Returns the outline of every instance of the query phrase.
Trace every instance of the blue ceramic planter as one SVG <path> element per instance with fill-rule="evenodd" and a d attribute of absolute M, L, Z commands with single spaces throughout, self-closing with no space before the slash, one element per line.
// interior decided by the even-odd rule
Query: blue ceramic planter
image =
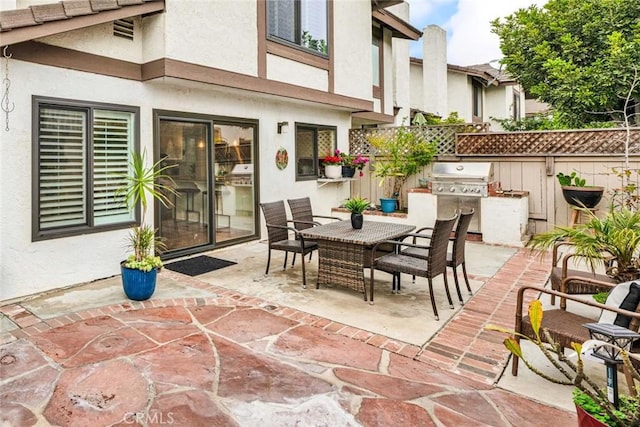
<path fill-rule="evenodd" d="M 146 272 L 136 269 L 132 269 L 125 267 L 123 263 L 121 263 L 121 269 L 123 288 L 126 295 L 130 300 L 141 301 L 149 299 L 154 294 L 157 278 L 157 269 Z"/>
<path fill-rule="evenodd" d="M 396 199 L 394 198 L 381 198 L 380 200 L 381 208 L 382 212 L 387 213 L 391 213 L 395 211 L 396 205 Z"/>

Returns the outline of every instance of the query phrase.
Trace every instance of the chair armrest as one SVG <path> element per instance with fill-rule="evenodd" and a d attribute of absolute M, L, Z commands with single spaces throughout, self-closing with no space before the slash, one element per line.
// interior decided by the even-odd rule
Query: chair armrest
<path fill-rule="evenodd" d="M 528 290 L 533 290 L 542 293 L 555 296 L 593 307 L 614 312 L 636 319 L 640 319 L 640 312 L 634 312 L 626 310 L 620 308 L 599 303 L 594 300 L 586 300 L 572 294 L 568 294 L 550 289 L 532 285 L 525 285 L 518 290 L 516 308 L 516 331 L 521 331 L 521 322 L 523 311 L 524 292 Z"/>
<path fill-rule="evenodd" d="M 380 245 L 386 244 L 390 244 L 394 246 L 394 253 L 398 253 L 398 247 L 403 246 L 430 250 L 431 246 L 420 245 L 412 243 L 404 242 L 400 240 L 384 240 L 379 242 L 374 245 L 371 251 L 371 266 L 375 266 L 376 254 L 377 250 Z M 399 238 L 403 238 L 407 236 L 402 236 Z"/>
<path fill-rule="evenodd" d="M 418 238 L 429 239 L 433 238 L 431 234 L 427 234 L 415 232 L 411 232 L 413 233 L 408 233 L 403 235 L 398 238 L 398 241 L 403 241 L 407 238 L 412 237 L 413 244 L 416 244 Z"/>
<path fill-rule="evenodd" d="M 292 223 L 307 224 L 316 226 L 321 225 L 319 222 L 315 221 L 294 220 L 293 220 L 291 219 L 292 220 L 287 220 L 288 223 Z"/>
<path fill-rule="evenodd" d="M 557 266 L 558 263 L 562 254 L 563 253 L 559 253 L 559 249 L 563 246 L 576 246 L 571 242 L 562 241 L 554 243 L 553 250 L 552 262 L 553 262 L 552 266 Z"/>
<path fill-rule="evenodd" d="M 421 233 L 422 231 L 429 230 L 434 230 L 434 227 L 423 227 L 415 231 L 415 233 Z"/>
<path fill-rule="evenodd" d="M 340 221 L 342 221 L 342 219 L 337 217 L 331 216 L 317 215 L 313 215 L 314 218 L 330 219 Z"/>

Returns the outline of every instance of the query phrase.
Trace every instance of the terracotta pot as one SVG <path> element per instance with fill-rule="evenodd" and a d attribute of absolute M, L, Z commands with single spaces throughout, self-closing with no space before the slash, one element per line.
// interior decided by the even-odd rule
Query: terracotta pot
<path fill-rule="evenodd" d="M 584 409 L 577 405 L 575 405 L 578 419 L 578 427 L 608 427 L 606 424 L 598 420 L 584 410 Z"/>

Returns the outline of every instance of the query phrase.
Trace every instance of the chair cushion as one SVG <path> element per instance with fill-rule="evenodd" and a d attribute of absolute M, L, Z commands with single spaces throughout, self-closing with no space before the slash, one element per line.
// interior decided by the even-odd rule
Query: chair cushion
<path fill-rule="evenodd" d="M 303 252 L 307 253 L 310 251 L 317 249 L 318 245 L 317 242 L 305 240 L 304 252 L 300 240 L 285 240 L 274 242 L 269 246 L 273 249 L 299 253 Z"/>
<path fill-rule="evenodd" d="M 608 296 L 605 305 L 617 307 L 632 312 L 636 312 L 640 303 L 640 283 L 633 281 L 618 284 L 612 289 Z M 628 328 L 631 322 L 631 318 L 614 312 L 603 310 L 598 323 L 614 324 L 626 328 Z"/>

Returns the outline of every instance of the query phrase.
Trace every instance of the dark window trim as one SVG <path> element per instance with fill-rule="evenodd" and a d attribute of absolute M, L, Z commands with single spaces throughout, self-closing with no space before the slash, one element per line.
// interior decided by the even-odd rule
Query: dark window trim
<path fill-rule="evenodd" d="M 316 50 L 306 47 L 301 44 L 302 40 L 298 43 L 292 42 L 288 40 L 269 34 L 268 15 L 268 6 L 266 3 L 272 0 L 265 0 L 265 8 L 267 8 L 267 12 L 265 14 L 265 32 L 267 41 L 288 48 L 281 52 L 290 52 L 287 54 L 293 58 L 297 58 L 296 50 L 298 54 L 304 54 L 307 60 L 312 59 L 308 57 L 315 57 L 326 60 L 328 64 L 328 59 L 331 55 L 332 49 L 330 30 L 330 20 L 332 19 L 331 6 L 332 0 L 324 0 L 326 5 L 326 18 L 327 38 L 326 42 L 327 46 L 327 53 L 325 54 Z M 295 0 L 295 12 L 296 28 L 300 28 L 301 25 L 300 20 L 300 0 Z M 268 46 L 269 53 L 276 53 L 269 51 L 269 46 Z"/>
<path fill-rule="evenodd" d="M 331 150 L 335 150 L 337 141 L 337 126 L 312 124 L 311 123 L 295 122 L 295 130 L 296 140 L 294 140 L 294 146 L 296 151 L 294 156 L 295 162 L 295 178 L 296 182 L 315 181 L 320 177 L 321 168 L 320 165 L 321 160 L 318 151 L 318 132 L 321 130 L 332 130 L 335 134 L 336 140 Z M 314 133 L 314 145 L 313 149 L 314 163 L 314 175 L 299 175 L 297 167 L 297 135 L 298 129 L 312 130 Z"/>
<path fill-rule="evenodd" d="M 472 103 L 472 122 L 482 122 L 484 113 L 484 85 L 478 80 L 476 78 L 472 78 L 472 95 L 471 99 Z M 476 99 L 476 88 L 479 92 L 479 100 Z M 477 115 L 478 111 L 481 115 Z"/>
<path fill-rule="evenodd" d="M 382 101 L 383 97 L 384 79 L 384 33 L 382 28 L 377 27 L 373 27 L 372 32 L 372 45 L 374 37 L 377 37 L 378 43 L 378 71 L 379 83 L 377 86 L 372 83 L 372 89 L 373 97 Z M 382 104 L 381 106 L 381 112 L 385 112 Z"/>
<path fill-rule="evenodd" d="M 32 206 L 32 241 L 40 241 L 128 228 L 135 224 L 140 224 L 140 208 L 136 206 L 135 221 L 125 221 L 120 223 L 94 226 L 92 216 L 88 214 L 87 225 L 72 226 L 46 230 L 40 230 L 39 217 L 39 139 L 39 110 L 41 106 L 62 107 L 88 111 L 88 118 L 87 129 L 88 135 L 93 135 L 93 110 L 100 109 L 133 113 L 135 122 L 133 134 L 134 138 L 133 146 L 136 152 L 140 152 L 140 107 L 127 105 L 96 102 L 32 95 L 32 188 L 31 192 Z M 93 162 L 87 161 L 87 188 L 93 188 Z M 89 214 L 93 213 L 93 197 L 87 197 L 87 209 Z M 93 159 L 93 148 L 90 143 L 87 149 L 87 160 Z"/>

